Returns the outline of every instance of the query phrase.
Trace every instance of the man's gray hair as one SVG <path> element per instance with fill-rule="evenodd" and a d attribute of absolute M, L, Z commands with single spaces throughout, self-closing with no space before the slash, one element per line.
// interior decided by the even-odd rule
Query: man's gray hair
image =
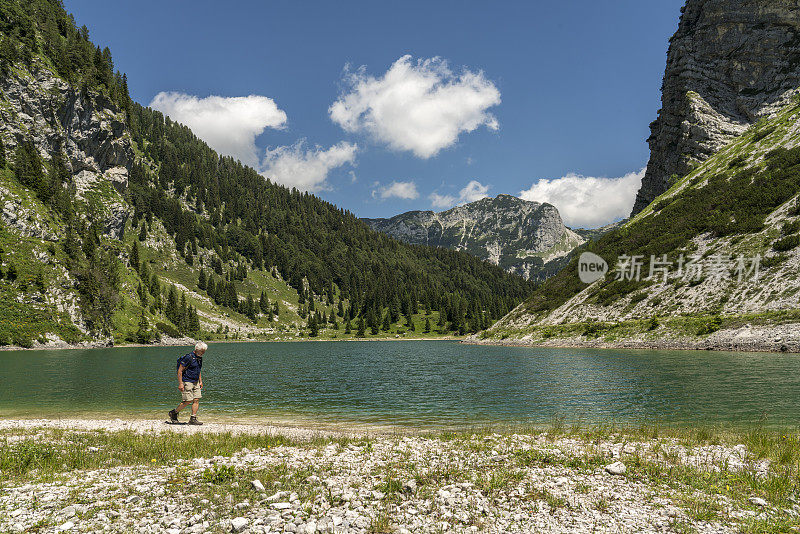
<path fill-rule="evenodd" d="M 208 347 L 206 343 L 201 341 L 198 341 L 195 345 L 194 349 L 195 353 L 199 351 L 204 352 L 206 351 Z"/>

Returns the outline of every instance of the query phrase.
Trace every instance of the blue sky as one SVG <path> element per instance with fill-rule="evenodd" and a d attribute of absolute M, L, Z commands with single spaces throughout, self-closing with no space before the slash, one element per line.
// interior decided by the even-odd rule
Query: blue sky
<path fill-rule="evenodd" d="M 116 67 L 127 74 L 132 97 L 141 104 L 152 104 L 185 123 L 218 150 L 234 154 L 279 181 L 306 189 L 363 217 L 389 216 L 412 209 L 439 209 L 486 195 L 508 193 L 556 204 L 570 225 L 595 226 L 611 221 L 630 208 L 640 174 L 648 159 L 648 124 L 656 117 L 669 37 L 676 31 L 682 0 L 643 0 L 532 2 L 195 2 L 68 0 L 64 3 L 79 25 L 86 24 L 95 43 L 111 48 Z"/>

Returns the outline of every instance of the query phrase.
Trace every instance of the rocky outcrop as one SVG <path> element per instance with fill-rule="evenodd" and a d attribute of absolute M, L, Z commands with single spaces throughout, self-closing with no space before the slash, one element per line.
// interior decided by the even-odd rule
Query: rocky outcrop
<path fill-rule="evenodd" d="M 783 0 L 688 0 L 683 10 L 678 30 L 671 40 L 662 90 L 662 108 L 651 127 L 649 164 L 633 209 L 633 215 L 642 210 L 655 198 L 668 189 L 673 175 L 684 176 L 699 162 L 704 161 L 762 117 L 769 116 L 786 104 L 800 85 L 800 4 Z"/>
<path fill-rule="evenodd" d="M 408 243 L 442 247 L 465 251 L 527 278 L 543 278 L 555 271 L 562 260 L 577 246 L 586 240 L 565 226 L 557 209 L 550 204 L 526 201 L 510 195 L 499 195 L 494 198 L 486 198 L 442 212 L 424 211 L 412 211 L 387 219 L 362 219 L 373 228 Z"/>
<path fill-rule="evenodd" d="M 60 149 L 64 152 L 78 196 L 84 197 L 90 190 L 97 190 L 106 197 L 110 194 L 103 186 L 109 182 L 118 193 L 124 192 L 128 182 L 128 169 L 133 153 L 130 136 L 126 129 L 122 112 L 104 95 L 94 92 L 84 92 L 68 84 L 40 64 L 33 72 L 21 71 L 15 76 L 0 77 L 0 135 L 8 155 L 12 154 L 17 145 L 24 141 L 32 141 L 45 162 Z M 106 225 L 113 237 L 119 233 L 128 213 L 120 198 L 108 198 L 106 205 Z"/>

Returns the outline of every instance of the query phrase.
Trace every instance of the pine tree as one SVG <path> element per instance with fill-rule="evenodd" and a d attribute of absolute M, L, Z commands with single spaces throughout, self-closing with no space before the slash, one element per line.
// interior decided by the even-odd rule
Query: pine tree
<path fill-rule="evenodd" d="M 139 272 L 140 268 L 140 264 L 139 249 L 137 241 L 134 241 L 131 248 L 130 261 L 130 266 L 135 272 Z"/>
<path fill-rule="evenodd" d="M 145 242 L 147 238 L 147 227 L 146 222 L 143 222 L 138 236 L 138 240 L 141 242 Z"/>
<path fill-rule="evenodd" d="M 188 310 L 186 298 L 185 293 L 181 292 L 181 299 L 180 304 L 178 308 L 178 313 L 177 320 L 176 324 L 182 332 L 188 332 L 189 329 L 188 324 Z"/>
<path fill-rule="evenodd" d="M 69 183 L 71 179 L 71 174 L 67 166 L 63 152 L 59 148 L 51 159 L 51 169 L 47 183 L 47 188 L 44 200 L 49 201 L 63 217 L 65 214 L 65 209 L 70 200 L 65 193 L 64 185 Z"/>
<path fill-rule="evenodd" d="M 363 316 L 360 316 L 358 322 L 358 328 L 357 332 L 356 337 L 364 337 L 365 335 L 365 322 Z"/>
<path fill-rule="evenodd" d="M 136 339 L 138 343 L 142 344 L 146 344 L 150 342 L 151 336 L 149 328 L 149 324 L 145 315 L 144 309 L 142 310 L 137 332 L 136 333 Z"/>
<path fill-rule="evenodd" d="M 18 145 L 15 157 L 15 176 L 20 183 L 37 194 L 41 198 L 45 197 L 47 193 L 47 186 L 41 160 L 37 149 L 31 142 L 27 141 Z"/>
<path fill-rule="evenodd" d="M 377 334 L 378 326 L 378 320 L 377 320 L 374 308 L 370 308 L 367 313 L 366 321 L 366 325 L 373 331 L 373 334 Z"/>
<path fill-rule="evenodd" d="M 200 325 L 199 316 L 196 307 L 190 307 L 190 312 L 189 331 L 192 333 L 200 333 Z"/>
<path fill-rule="evenodd" d="M 6 153 L 4 145 L 1 138 L 0 139 L 0 169 L 2 169 L 6 167 Z M 4 39 L 4 41 L 10 40 L 8 39 Z"/>
<path fill-rule="evenodd" d="M 426 317 L 424 331 L 424 333 L 429 333 L 431 330 L 430 318 Z"/>
<path fill-rule="evenodd" d="M 206 285 L 206 292 L 210 298 L 212 298 L 216 303 L 217 299 L 217 290 L 216 283 L 213 277 L 209 276 Z"/>
<path fill-rule="evenodd" d="M 146 307 L 148 301 L 146 289 L 144 287 L 142 283 L 139 283 L 137 291 L 138 297 L 139 297 L 140 303 L 143 307 Z"/>
<path fill-rule="evenodd" d="M 415 327 L 413 319 L 413 317 L 410 313 L 406 317 L 406 327 L 407 327 L 409 331 L 415 331 Z"/>
<path fill-rule="evenodd" d="M 198 288 L 201 290 L 206 290 L 207 286 L 207 279 L 206 274 L 204 269 L 201 269 L 199 275 L 198 284 Z"/>
<path fill-rule="evenodd" d="M 317 337 L 319 332 L 319 328 L 316 317 L 312 314 L 309 314 L 308 323 L 307 327 L 309 330 L 309 336 L 313 337 Z"/>
<path fill-rule="evenodd" d="M 350 320 L 348 318 L 345 323 L 345 327 L 344 334 L 348 335 L 351 334 L 352 329 Z"/>
<path fill-rule="evenodd" d="M 256 305 L 254 300 L 251 294 L 248 294 L 246 304 L 246 314 L 253 322 L 257 322 L 257 316 Z"/>
<path fill-rule="evenodd" d="M 391 328 L 390 312 L 387 310 L 385 314 L 383 319 L 382 330 L 388 332 Z"/>
<path fill-rule="evenodd" d="M 271 316 L 271 310 L 269 300 L 265 292 L 262 290 L 259 300 L 259 307 L 263 313 L 267 314 L 267 315 Z"/>
<path fill-rule="evenodd" d="M 178 302 L 177 290 L 174 285 L 170 285 L 170 287 L 167 291 L 167 296 L 166 300 L 165 313 L 168 319 L 174 323 L 177 327 L 177 321 L 179 313 Z"/>

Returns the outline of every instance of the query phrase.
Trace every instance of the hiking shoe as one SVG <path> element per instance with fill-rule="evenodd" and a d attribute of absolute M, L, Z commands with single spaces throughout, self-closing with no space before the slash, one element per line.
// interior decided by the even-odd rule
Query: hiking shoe
<path fill-rule="evenodd" d="M 177 412 L 173 409 L 174 410 L 170 410 L 168 414 L 170 419 L 171 424 L 172 423 L 178 423 L 178 412 Z"/>
<path fill-rule="evenodd" d="M 189 420 L 189 425 L 203 425 L 203 423 L 198 420 L 196 416 L 191 416 Z"/>

